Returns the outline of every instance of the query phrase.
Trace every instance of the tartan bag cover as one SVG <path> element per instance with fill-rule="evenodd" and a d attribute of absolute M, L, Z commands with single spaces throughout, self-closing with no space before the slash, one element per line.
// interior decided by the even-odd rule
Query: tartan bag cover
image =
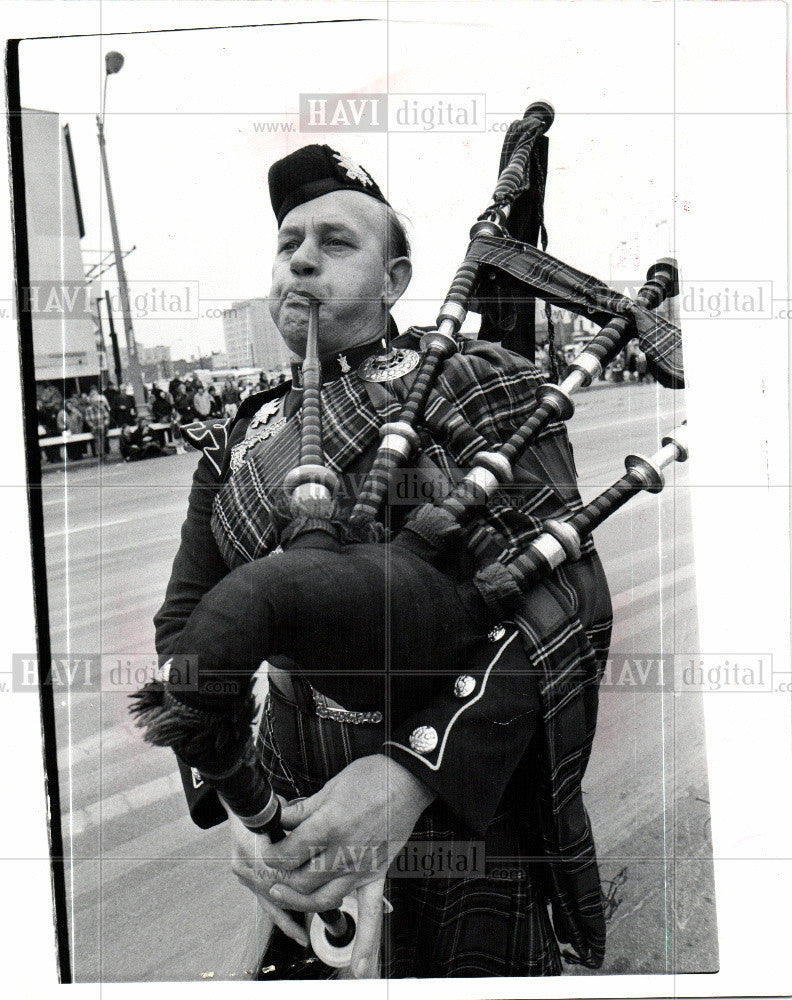
<path fill-rule="evenodd" d="M 681 330 L 654 311 L 643 308 L 624 295 L 611 289 L 598 279 L 574 268 L 531 245 L 506 238 L 480 236 L 472 241 L 466 257 L 480 263 L 498 268 L 528 285 L 535 294 L 565 309 L 592 318 L 602 326 L 613 316 L 632 316 L 636 326 L 636 334 L 653 372 L 660 383 L 669 388 L 683 388 L 684 382 Z"/>

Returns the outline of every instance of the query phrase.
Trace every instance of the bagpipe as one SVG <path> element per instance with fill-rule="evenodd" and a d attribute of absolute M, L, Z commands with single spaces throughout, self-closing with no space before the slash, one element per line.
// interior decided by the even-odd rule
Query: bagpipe
<path fill-rule="evenodd" d="M 507 133 L 499 177 L 489 205 L 471 228 L 470 243 L 433 328 L 421 338 L 421 358 L 396 419 L 382 424 L 378 451 L 348 521 L 339 523 L 337 496 L 340 477 L 325 463 L 323 449 L 318 303 L 309 300 L 308 335 L 302 377 L 300 458 L 283 483 L 289 514 L 279 539 L 282 550 L 257 561 L 254 588 L 247 564 L 233 571 L 217 587 L 232 588 L 242 615 L 256 626 L 243 630 L 200 630 L 188 619 L 174 655 L 157 679 L 135 694 L 133 710 L 148 742 L 170 747 L 208 783 L 250 830 L 281 840 L 280 802 L 257 760 L 250 726 L 257 710 L 252 693 L 253 674 L 262 661 L 283 658 L 321 692 L 351 710 L 371 708 L 372 691 L 362 678 L 350 703 L 349 662 L 430 672 L 449 670 L 480 651 L 492 629 L 519 609 L 529 591 L 564 563 L 578 560 L 586 537 L 639 491 L 660 492 L 666 465 L 687 459 L 686 427 L 671 429 L 653 456 L 628 455 L 625 474 L 599 496 L 569 516 L 545 521 L 542 532 L 518 552 L 492 552 L 471 527 L 495 494 L 511 487 L 515 465 L 552 422 L 569 420 L 574 411 L 573 393 L 588 386 L 636 336 L 656 380 L 670 389 L 683 386 L 680 330 L 655 311 L 680 290 L 676 262 L 668 257 L 653 263 L 634 301 L 513 235 L 508 220 L 518 219 L 517 231 L 535 238 L 545 230 L 542 209 L 547 133 L 555 115 L 549 104 L 534 103 Z M 443 431 L 476 453 L 469 470 L 458 482 L 448 482 L 441 500 L 417 506 L 392 538 L 382 514 L 396 475 L 419 450 L 423 416 L 444 365 L 460 350 L 459 332 L 472 301 L 480 305 L 484 333 L 510 327 L 508 302 L 499 301 L 496 314 L 486 310 L 503 287 L 516 288 L 593 319 L 602 327 L 575 359 L 561 384 L 542 383 L 531 416 L 495 448 L 453 408 L 445 417 Z M 348 964 L 354 936 L 354 906 L 318 915 L 310 930 L 315 953 L 330 966 Z M 212 590 L 201 599 L 201 616 L 212 618 Z M 191 664 L 196 658 L 200 683 L 183 683 Z"/>

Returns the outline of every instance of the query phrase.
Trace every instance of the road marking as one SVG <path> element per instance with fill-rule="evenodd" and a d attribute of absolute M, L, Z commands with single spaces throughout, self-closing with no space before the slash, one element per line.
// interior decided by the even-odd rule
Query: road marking
<path fill-rule="evenodd" d="M 131 513 L 123 518 L 112 520 L 102 520 L 85 525 L 53 530 L 45 532 L 44 539 L 63 537 L 87 531 L 97 531 L 112 527 L 123 525 L 128 525 L 136 521 L 151 519 L 158 519 L 173 514 L 186 513 L 185 503 L 181 503 L 177 506 L 152 511 L 143 511 L 136 513 Z"/>
<path fill-rule="evenodd" d="M 130 732 L 120 726 L 112 726 L 72 744 L 60 745 L 58 749 L 58 753 L 71 754 L 73 764 L 85 759 L 95 759 L 100 754 L 116 750 L 123 746 L 128 747 L 140 742 L 142 738 L 139 731 Z"/>
<path fill-rule="evenodd" d="M 646 413 L 639 413 L 631 416 L 618 414 L 613 415 L 608 421 L 590 424 L 569 424 L 570 437 L 573 438 L 578 434 L 611 430 L 617 427 L 621 428 L 624 424 L 630 424 L 640 422 L 646 423 L 649 419 Z M 665 425 L 665 422 L 673 420 L 675 426 L 682 422 L 686 416 L 684 408 L 680 407 L 667 412 L 658 410 L 656 414 L 656 423 Z M 664 426 L 664 434 L 672 430 L 672 426 Z M 652 426 L 646 433 L 657 429 Z"/>
<path fill-rule="evenodd" d="M 196 869 L 195 861 L 201 861 L 203 873 L 209 864 L 213 865 L 219 879 L 225 879 L 232 886 L 236 883 L 231 871 L 231 845 L 226 846 L 229 836 L 225 823 L 219 829 L 201 830 L 190 820 L 185 803 L 183 815 L 176 820 L 168 819 L 155 829 L 150 829 L 136 838 L 123 844 L 112 846 L 113 854 L 104 846 L 100 857 L 71 861 L 71 886 L 78 887 L 71 898 L 79 911 L 90 900 L 89 912 L 95 915 L 97 903 L 90 898 L 97 895 L 106 896 L 108 886 L 119 881 L 130 880 L 129 892 L 139 893 L 141 884 L 151 886 L 160 878 L 164 867 L 170 872 L 183 865 L 189 877 Z M 136 873 L 150 865 L 154 865 L 157 873 L 152 880 L 152 875 L 143 875 L 143 883 L 135 878 Z M 199 846 L 196 859 L 191 858 L 188 852 L 193 845 Z"/>
<path fill-rule="evenodd" d="M 644 583 L 622 591 L 612 596 L 612 601 L 614 616 L 620 612 L 628 611 L 631 603 L 647 597 L 656 596 L 660 592 L 695 578 L 695 563 L 692 561 L 683 566 L 677 567 L 658 578 L 654 578 Z"/>
<path fill-rule="evenodd" d="M 126 792 L 120 792 L 63 815 L 62 828 L 64 836 L 73 840 L 90 829 L 122 816 L 126 816 L 153 803 L 170 797 L 178 793 L 182 795 L 182 783 L 174 761 L 174 772 L 148 782 L 136 785 Z"/>

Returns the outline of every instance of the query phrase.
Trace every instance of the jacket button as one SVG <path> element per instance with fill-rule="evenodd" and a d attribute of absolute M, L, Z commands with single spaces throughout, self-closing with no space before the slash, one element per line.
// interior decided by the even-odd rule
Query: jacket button
<path fill-rule="evenodd" d="M 454 686 L 454 693 L 457 698 L 466 698 L 474 691 L 476 684 L 475 679 L 469 675 L 460 675 L 456 680 Z"/>
<path fill-rule="evenodd" d="M 412 749 L 420 753 L 425 754 L 430 752 L 436 748 L 438 741 L 438 736 L 436 730 L 430 726 L 420 726 L 413 731 L 409 738 L 409 743 Z"/>
<path fill-rule="evenodd" d="M 496 625 L 488 634 L 488 639 L 494 643 L 499 642 L 506 635 L 506 628 L 502 625 Z"/>

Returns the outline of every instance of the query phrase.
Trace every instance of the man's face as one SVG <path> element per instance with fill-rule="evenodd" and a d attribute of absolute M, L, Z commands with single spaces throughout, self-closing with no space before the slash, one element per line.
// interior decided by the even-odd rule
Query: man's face
<path fill-rule="evenodd" d="M 279 230 L 269 301 L 271 315 L 288 347 L 303 358 L 307 333 L 310 299 L 319 300 L 319 325 L 320 353 L 325 355 L 369 342 L 384 333 L 387 310 L 403 291 L 409 279 L 409 264 L 402 264 L 398 278 L 392 263 L 386 263 L 384 257 L 387 211 L 383 204 L 360 192 L 344 190 L 330 193 L 295 207 L 284 219 Z"/>

